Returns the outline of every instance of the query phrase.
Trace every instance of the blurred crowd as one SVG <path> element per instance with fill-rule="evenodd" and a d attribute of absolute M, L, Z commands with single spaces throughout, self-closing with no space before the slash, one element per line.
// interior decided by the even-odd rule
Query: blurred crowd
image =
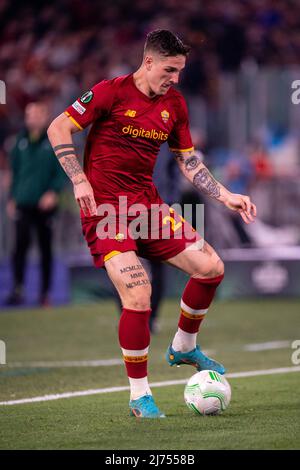
<path fill-rule="evenodd" d="M 189 0 L 183 3 L 179 0 L 141 0 L 137 1 L 117 0 L 110 2 L 103 0 L 62 0 L 50 2 L 39 0 L 22 3 L 12 0 L 0 0 L 0 79 L 6 81 L 8 107 L 0 106 L 0 145 L 8 134 L 19 129 L 25 105 L 33 99 L 44 97 L 51 101 L 53 115 L 57 114 L 80 93 L 102 79 L 130 72 L 139 64 L 145 35 L 151 30 L 158 28 L 170 29 L 178 33 L 193 48 L 180 85 L 186 93 L 202 95 L 206 100 L 213 98 L 216 90 L 219 71 L 236 71 L 248 60 L 260 66 L 284 66 L 299 62 L 300 52 L 300 12 L 298 0 Z"/>
<path fill-rule="evenodd" d="M 78 96 L 100 80 L 131 72 L 141 63 L 142 49 L 146 34 L 156 28 L 170 29 L 178 34 L 184 41 L 193 47 L 179 85 L 190 102 L 199 97 L 206 106 L 213 110 L 220 91 L 220 77 L 229 74 L 233 76 L 240 70 L 275 68 L 284 70 L 300 64 L 300 15 L 299 0 L 186 0 L 183 8 L 181 0 L 141 0 L 137 1 L 115 0 L 109 3 L 104 0 L 54 0 L 50 3 L 43 0 L 35 0 L 22 4 L 14 0 L 0 0 L 0 80 L 5 81 L 7 93 L 7 106 L 0 105 L 0 171 L 8 169 L 8 156 L 13 143 L 12 137 L 24 127 L 24 111 L 27 104 L 35 100 L 45 101 L 50 106 L 50 115 L 57 116 Z M 253 143 L 238 156 L 230 148 L 214 149 L 215 141 L 213 136 L 207 148 L 204 141 L 194 143 L 209 156 L 209 163 L 214 169 L 219 167 L 221 173 L 215 175 L 237 192 L 248 191 L 251 182 L 268 182 L 290 169 L 295 177 L 295 168 L 298 164 L 298 142 L 289 143 L 276 140 L 276 144 L 266 137 Z M 1 188 L 9 188 L 9 172 L 2 171 Z M 272 221 L 268 216 L 270 206 L 267 198 L 264 220 Z M 197 123 L 199 133 L 202 124 L 197 115 L 192 124 Z M 212 112 L 214 128 L 219 120 Z M 85 136 L 75 136 L 82 140 L 81 145 Z M 280 221 L 284 212 L 280 210 Z"/>
<path fill-rule="evenodd" d="M 281 91 L 290 88 L 289 76 L 287 88 L 281 79 L 281 71 L 296 69 L 300 64 L 300 15 L 299 0 L 188 0 L 184 3 L 180 0 L 114 0 L 110 2 L 103 0 L 51 0 L 31 0 L 22 4 L 16 0 L 0 0 L 0 80 L 6 84 L 6 105 L 0 104 L 0 258 L 11 249 L 12 229 L 6 217 L 13 178 L 9 163 L 16 145 L 15 134 L 23 142 L 30 130 L 24 114 L 29 104 L 37 101 L 44 106 L 49 120 L 62 112 L 74 99 L 99 81 L 132 72 L 141 63 L 143 43 L 148 32 L 155 29 L 170 29 L 179 35 L 192 49 L 180 81 L 180 86 L 189 103 L 194 145 L 203 151 L 207 158 L 206 164 L 213 169 L 215 176 L 233 192 L 251 194 L 259 209 L 259 219 L 253 227 L 245 227 L 241 220 L 208 200 L 181 181 L 167 148 L 163 146 L 153 179 L 166 202 L 194 203 L 205 203 L 206 239 L 217 248 L 244 246 L 264 247 L 278 245 L 296 245 L 300 243 L 299 217 L 300 188 L 299 184 L 300 140 L 297 109 L 289 109 L 290 97 Z M 64 203 L 55 196 L 55 204 L 46 211 L 51 219 L 58 205 L 61 210 L 60 224 L 62 237 L 58 244 L 65 252 L 79 254 L 83 246 L 76 204 L 70 191 L 63 191 L 66 197 Z M 30 242 L 24 239 L 24 223 L 33 215 L 26 212 L 18 219 L 21 244 L 14 257 L 15 280 L 7 303 L 21 303 L 23 284 L 25 257 Z M 50 273 L 50 249 L 40 243 L 42 263 L 41 304 L 47 304 Z M 240 125 L 242 121 L 233 111 L 241 104 L 241 97 L 248 106 L 245 113 L 255 132 L 248 132 Z M 37 199 L 35 211 L 42 212 L 40 219 L 34 214 L 38 236 L 48 223 Z M 278 83 L 258 79 L 255 71 L 275 70 Z M 45 132 L 45 125 L 36 143 L 44 149 L 49 144 Z M 246 70 L 255 94 L 243 80 L 234 80 Z M 162 291 L 163 275 L 152 265 L 160 287 L 159 296 Z M 75 144 L 82 149 L 85 133 L 75 136 Z M 245 135 L 241 145 L 235 145 L 240 139 L 229 140 L 233 136 Z M 52 185 L 45 189 L 47 197 L 53 195 Z M 274 100 L 272 93 L 282 96 L 282 100 Z M 277 117 L 273 123 L 270 111 Z M 22 191 L 26 195 L 33 191 Z"/>

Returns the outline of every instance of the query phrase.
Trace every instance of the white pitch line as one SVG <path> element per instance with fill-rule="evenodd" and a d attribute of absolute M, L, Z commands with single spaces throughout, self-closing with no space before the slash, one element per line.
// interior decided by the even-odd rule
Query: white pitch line
<path fill-rule="evenodd" d="M 16 362 L 12 362 L 5 364 L 6 367 L 11 368 L 54 368 L 89 367 L 102 367 L 118 365 L 123 365 L 124 363 L 123 359 L 114 358 L 110 359 L 102 359 L 74 361 L 44 361 Z M 204 350 L 203 352 L 207 355 L 212 355 L 217 352 L 214 350 Z"/>
<path fill-rule="evenodd" d="M 45 361 L 15 362 L 11 362 L 5 365 L 11 368 L 54 368 L 89 367 L 102 367 L 118 365 L 123 365 L 123 359 L 113 358 L 111 359 L 102 359 L 74 361 Z M 254 352 L 270 350 L 290 348 L 291 346 L 292 340 L 282 340 L 269 342 L 248 344 L 246 344 L 241 348 L 243 351 Z M 203 352 L 209 356 L 216 354 L 216 350 L 204 350 Z"/>
<path fill-rule="evenodd" d="M 12 362 L 7 364 L 6 367 L 17 368 L 23 367 L 32 368 L 37 368 L 41 367 L 50 368 L 57 368 L 80 367 L 92 367 L 107 366 L 120 365 L 124 363 L 122 359 L 100 359 L 98 360 L 64 361 L 45 361 L 21 362 Z"/>
<path fill-rule="evenodd" d="M 120 392 L 129 390 L 129 386 L 122 386 L 118 387 L 113 387 L 107 388 L 86 390 L 84 391 L 68 392 L 37 397 L 6 401 L 0 402 L 2 406 L 41 402 L 50 401 L 66 398 L 85 396 L 108 393 Z M 237 378 L 252 377 L 266 375 L 282 374 L 283 373 L 300 372 L 300 366 L 294 366 L 292 367 L 286 367 L 271 369 L 240 372 L 226 374 L 226 378 Z M 180 380 L 175 380 L 149 383 L 152 388 L 174 385 L 186 384 L 188 379 L 184 379 Z"/>
<path fill-rule="evenodd" d="M 260 343 L 246 344 L 243 348 L 243 350 L 248 351 L 254 352 L 261 351 L 278 349 L 291 348 L 292 341 L 284 340 L 286 341 L 276 341 Z"/>

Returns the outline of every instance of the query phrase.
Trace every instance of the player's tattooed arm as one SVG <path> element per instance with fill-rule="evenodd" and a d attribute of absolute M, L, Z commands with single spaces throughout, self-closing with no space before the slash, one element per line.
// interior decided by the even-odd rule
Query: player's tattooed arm
<path fill-rule="evenodd" d="M 221 190 L 220 184 L 216 181 L 207 168 L 202 168 L 194 175 L 193 179 L 193 183 L 195 187 L 199 189 L 204 193 L 216 199 L 219 199 Z"/>
<path fill-rule="evenodd" d="M 189 173 L 191 172 L 200 166 L 203 160 L 203 155 L 198 151 L 193 150 L 193 151 L 188 152 L 184 152 L 176 151 L 174 153 L 175 158 L 177 161 L 182 171 L 185 171 Z"/>
<path fill-rule="evenodd" d="M 97 209 L 92 188 L 77 158 L 73 144 L 59 144 L 61 145 L 54 146 L 53 149 L 62 167 L 73 183 L 75 199 L 76 199 L 80 207 L 86 216 L 93 215 L 97 215 Z"/>
<path fill-rule="evenodd" d="M 59 144 L 61 145 L 54 146 L 53 149 L 62 167 L 73 183 L 75 185 L 88 181 L 79 162 L 76 155 L 74 145 L 72 144 Z"/>
<path fill-rule="evenodd" d="M 221 184 L 216 180 L 203 163 L 203 157 L 201 153 L 193 150 L 192 151 L 186 152 L 174 151 L 174 155 L 182 172 L 189 181 L 198 189 L 205 194 L 223 203 L 227 207 L 232 210 L 238 212 L 244 221 L 247 224 L 253 221 L 256 214 L 256 205 L 250 200 L 249 196 L 238 194 L 234 194 L 229 191 Z"/>
<path fill-rule="evenodd" d="M 220 183 L 216 181 L 205 165 L 203 163 L 203 156 L 201 152 L 194 150 L 187 152 L 174 151 L 174 155 L 176 160 L 182 172 L 189 181 L 198 189 L 205 194 L 215 199 L 219 200 L 223 202 L 223 197 L 227 191 Z"/>
<path fill-rule="evenodd" d="M 53 120 L 47 131 L 49 140 L 52 146 L 54 152 L 64 170 L 75 186 L 83 182 L 87 182 L 87 178 L 78 160 L 72 138 L 72 134 L 78 132 L 79 128 L 63 113 Z"/>
<path fill-rule="evenodd" d="M 56 156 L 65 172 L 73 183 L 74 193 L 75 198 L 85 216 L 97 216 L 97 209 L 93 189 L 84 172 L 77 157 L 72 139 L 72 134 L 78 131 L 78 127 L 63 113 L 53 120 L 47 131 L 49 140 L 52 146 Z"/>

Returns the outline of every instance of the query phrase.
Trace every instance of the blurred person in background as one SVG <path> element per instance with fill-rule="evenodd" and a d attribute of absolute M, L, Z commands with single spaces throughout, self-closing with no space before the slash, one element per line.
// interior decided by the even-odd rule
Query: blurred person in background
<path fill-rule="evenodd" d="M 15 222 L 15 243 L 12 262 L 14 284 L 11 292 L 6 301 L 6 305 L 21 305 L 24 300 L 24 283 L 27 253 L 31 243 L 32 233 L 36 232 L 41 258 L 41 280 L 39 302 L 43 307 L 49 305 L 49 291 L 51 283 L 52 269 L 52 222 L 58 206 L 58 196 L 66 182 L 65 176 L 58 162 L 53 156 L 53 151 L 48 140 L 46 130 L 50 118 L 48 105 L 43 101 L 29 103 L 25 109 L 25 128 L 16 137 L 15 143 L 10 153 L 11 183 L 9 199 L 7 205 L 8 216 Z"/>

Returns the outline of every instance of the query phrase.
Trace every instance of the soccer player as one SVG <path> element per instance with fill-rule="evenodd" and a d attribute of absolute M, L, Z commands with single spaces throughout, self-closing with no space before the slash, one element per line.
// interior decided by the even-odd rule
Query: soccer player
<path fill-rule="evenodd" d="M 198 153 L 194 151 L 189 129 L 187 106 L 182 96 L 173 86 L 178 83 L 180 73 L 184 68 L 189 49 L 176 35 L 166 30 L 156 30 L 148 34 L 145 45 L 142 64 L 135 73 L 100 82 L 79 98 L 51 123 L 48 129 L 48 136 L 58 159 L 74 186 L 74 193 L 81 210 L 83 232 L 97 267 L 104 267 L 119 293 L 123 308 L 119 324 L 119 340 L 130 384 L 130 414 L 139 417 L 151 418 L 164 417 L 153 399 L 147 376 L 147 363 L 150 338 L 148 320 L 151 310 L 150 300 L 151 286 L 145 270 L 138 257 L 163 261 L 186 272 L 190 277 L 182 296 L 178 329 L 166 353 L 167 362 L 171 365 L 190 364 L 199 370 L 212 369 L 224 375 L 226 369 L 219 363 L 204 355 L 196 341 L 198 331 L 212 301 L 216 290 L 224 275 L 224 265 L 219 256 L 186 221 L 172 210 L 160 222 L 154 236 L 135 238 L 130 223 L 135 220 L 130 209 L 136 204 L 143 205 L 152 218 L 152 208 L 163 203 L 152 181 L 153 168 L 161 144 L 167 141 L 182 172 L 194 186 L 232 210 L 237 211 L 246 223 L 253 222 L 257 209 L 248 196 L 231 193 L 212 177 Z M 86 128 L 91 123 L 92 127 L 87 138 L 84 159 L 84 170 L 79 163 L 72 141 L 72 133 Z M 103 225 L 107 215 L 104 209 L 110 207 L 116 208 L 116 216 L 108 220 L 117 222 L 117 234 L 103 237 Z M 178 228 L 183 229 L 181 237 L 177 236 Z M 164 235 L 169 228 L 169 238 Z"/>

